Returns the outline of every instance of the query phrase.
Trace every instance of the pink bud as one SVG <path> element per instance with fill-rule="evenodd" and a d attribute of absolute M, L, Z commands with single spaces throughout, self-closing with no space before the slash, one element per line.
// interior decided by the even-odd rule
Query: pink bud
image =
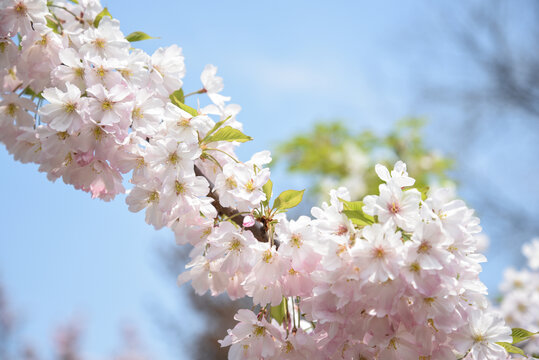
<path fill-rule="evenodd" d="M 253 216 L 252 215 L 248 215 L 244 217 L 243 222 L 243 227 L 247 228 L 251 227 L 255 224 L 255 220 Z"/>

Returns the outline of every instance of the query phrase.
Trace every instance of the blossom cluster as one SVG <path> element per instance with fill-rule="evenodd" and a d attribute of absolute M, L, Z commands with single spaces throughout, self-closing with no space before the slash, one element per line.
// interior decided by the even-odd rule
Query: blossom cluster
<path fill-rule="evenodd" d="M 301 192 L 287 191 L 278 196 L 271 205 L 270 152 L 255 153 L 249 161 L 239 162 L 234 149 L 248 139 L 236 117 L 240 108 L 220 93 L 224 85 L 214 66 L 207 65 L 201 75 L 202 89 L 183 95 L 184 58 L 178 46 L 160 48 L 151 55 L 130 47 L 136 36 L 124 36 L 118 23 L 96 0 L 47 2 L 43 0 L 3 0 L 0 12 L 0 90 L 0 140 L 18 161 L 37 163 L 50 180 L 59 179 L 106 201 L 123 192 L 123 174 L 131 174 L 127 203 L 131 212 L 145 210 L 147 222 L 157 228 L 167 227 L 174 231 L 178 243 L 192 245 L 187 271 L 179 276 L 179 283 L 190 281 L 197 293 L 228 294 L 229 298 L 251 297 L 257 310 L 240 310 L 234 318 L 239 322 L 220 343 L 230 347 L 230 359 L 456 359 L 507 359 L 506 349 L 496 343 L 511 342 L 511 332 L 502 319 L 488 308 L 485 288 L 478 277 L 484 257 L 477 252 L 475 234 L 480 231 L 479 221 L 461 200 L 454 200 L 443 188 L 426 195 L 413 188 L 414 180 L 408 176 L 405 163 L 397 162 L 391 173 L 384 165 L 375 167 L 382 184 L 377 195 L 366 196 L 362 202 L 354 202 L 345 188 L 331 191 L 331 201 L 311 210 L 312 216 L 289 221 L 284 212 L 301 201 Z M 207 95 L 212 104 L 195 109 L 185 104 L 188 95 Z"/>
<path fill-rule="evenodd" d="M 511 267 L 505 270 L 504 275 L 504 280 L 500 285 L 501 297 L 500 310 L 504 317 L 507 324 L 513 327 L 519 327 L 535 333 L 539 332 L 539 238 L 535 238 L 529 243 L 523 245 L 522 250 L 527 259 L 528 268 L 517 270 Z M 523 347 L 526 353 L 534 354 L 539 357 L 539 338 L 536 336 L 528 340 Z"/>
<path fill-rule="evenodd" d="M 232 345 L 231 352 L 236 358 L 347 359 L 455 359 L 458 353 L 468 359 L 507 359 L 507 353 L 495 342 L 511 342 L 511 332 L 498 314 L 488 308 L 485 296 L 487 290 L 478 277 L 484 257 L 476 251 L 476 240 L 473 235 L 479 231 L 478 220 L 462 201 L 447 198 L 449 192 L 440 188 L 423 200 L 420 192 L 412 187 L 414 180 L 407 175 L 405 163 L 398 162 L 392 172 L 380 165 L 375 169 L 385 183 L 380 186 L 380 194 L 363 199 L 363 215 L 365 223 L 363 227 L 350 209 L 353 205 L 345 188 L 331 191 L 331 202 L 312 209 L 313 218 L 301 217 L 296 221 L 281 218 L 275 232 L 280 244 L 279 249 L 269 249 L 254 261 L 252 270 L 241 284 L 256 303 L 277 305 L 280 295 L 296 299 L 293 304 L 302 319 L 292 319 L 291 332 L 284 327 L 246 310 L 240 311 L 235 318 L 240 322 L 223 341 L 223 345 Z M 273 268 L 271 278 L 266 274 Z M 200 282 L 198 275 L 192 282 Z M 209 238 L 210 249 L 214 246 Z M 252 276 L 257 282 L 250 283 Z"/>

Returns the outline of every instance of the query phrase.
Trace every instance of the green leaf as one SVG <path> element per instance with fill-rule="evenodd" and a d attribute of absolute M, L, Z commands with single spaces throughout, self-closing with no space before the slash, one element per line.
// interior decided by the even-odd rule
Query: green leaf
<path fill-rule="evenodd" d="M 198 116 L 198 111 L 193 108 L 187 105 L 180 101 L 181 95 L 177 92 L 181 91 L 182 96 L 184 91 L 180 89 L 172 93 L 169 97 L 172 103 L 188 113 L 193 116 L 193 117 Z"/>
<path fill-rule="evenodd" d="M 265 195 L 266 195 L 266 199 L 267 200 L 263 201 L 263 205 L 266 206 L 268 205 L 272 195 L 272 189 L 273 185 L 271 179 L 267 179 L 269 180 L 263 185 L 262 189 Z"/>
<path fill-rule="evenodd" d="M 231 127 L 227 126 L 220 129 L 210 136 L 205 138 L 204 142 L 209 143 L 219 141 L 227 141 L 231 142 L 233 141 L 244 142 L 252 140 L 252 137 L 248 136 L 244 134 L 239 130 Z"/>
<path fill-rule="evenodd" d="M 176 102 L 185 103 L 185 98 L 184 93 L 182 88 L 180 88 L 180 89 L 173 92 L 170 96 L 172 103 L 178 106 Z"/>
<path fill-rule="evenodd" d="M 521 349 L 506 342 L 497 342 L 495 343 L 501 346 L 509 353 L 514 353 L 519 354 L 525 356 L 524 351 Z"/>
<path fill-rule="evenodd" d="M 286 300 L 284 297 L 282 301 L 279 305 L 275 306 L 272 306 L 270 312 L 272 318 L 276 320 L 281 325 L 283 321 L 286 313 Z"/>
<path fill-rule="evenodd" d="M 512 334 L 513 340 L 512 344 L 515 344 L 528 339 L 529 338 L 537 334 L 521 328 L 513 328 L 512 330 Z"/>
<path fill-rule="evenodd" d="M 143 32 L 137 31 L 131 33 L 125 37 L 129 42 L 133 42 L 152 39 L 157 39 L 157 37 L 153 37 Z"/>
<path fill-rule="evenodd" d="M 80 3 L 76 0 L 69 0 L 72 2 L 76 4 L 78 4 Z"/>
<path fill-rule="evenodd" d="M 96 28 L 98 27 L 100 22 L 104 16 L 110 16 L 108 17 L 112 18 L 112 16 L 109 12 L 106 6 L 96 17 L 94 20 L 93 24 Z"/>
<path fill-rule="evenodd" d="M 231 116 L 227 117 L 227 118 L 216 123 L 212 129 L 207 133 L 205 137 L 202 141 L 203 142 L 205 142 L 207 138 L 208 138 L 220 127 L 229 119 L 230 119 Z"/>
<path fill-rule="evenodd" d="M 52 29 L 54 33 L 60 34 L 58 23 L 54 21 L 48 17 L 46 17 L 46 23 L 47 27 L 51 28 Z"/>
<path fill-rule="evenodd" d="M 362 209 L 364 205 L 362 201 L 350 202 L 342 199 L 338 199 L 343 203 L 343 213 L 356 225 L 361 226 L 365 226 L 373 224 L 375 222 L 373 217 L 364 213 Z"/>
<path fill-rule="evenodd" d="M 275 200 L 273 206 L 274 209 L 283 210 L 289 209 L 294 207 L 298 205 L 302 201 L 303 195 L 305 190 L 298 191 L 296 190 L 286 190 L 279 195 Z"/>
<path fill-rule="evenodd" d="M 428 193 L 430 189 L 430 187 L 428 186 L 418 188 L 419 192 L 420 191 L 423 202 L 424 201 L 428 198 Z"/>
<path fill-rule="evenodd" d="M 30 87 L 26 87 L 23 92 L 24 95 L 28 95 L 32 97 L 32 100 L 36 98 L 44 99 L 42 95 L 42 93 L 35 93 Z"/>

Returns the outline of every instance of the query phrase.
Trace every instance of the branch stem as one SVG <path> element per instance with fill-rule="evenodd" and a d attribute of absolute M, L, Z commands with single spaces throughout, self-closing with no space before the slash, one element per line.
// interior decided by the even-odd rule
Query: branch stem
<path fill-rule="evenodd" d="M 229 219 L 237 224 L 241 227 L 243 226 L 243 221 L 245 216 L 235 209 L 229 207 L 225 207 L 220 204 L 219 197 L 214 191 L 214 185 L 204 174 L 198 166 L 194 166 L 195 175 L 204 177 L 208 181 L 210 189 L 208 196 L 214 200 L 213 205 L 216 209 L 219 214 L 225 216 Z M 251 231 L 254 236 L 259 242 L 263 242 L 268 243 L 269 241 L 268 235 L 265 230 L 263 224 L 257 221 L 256 221 L 254 225 L 247 230 Z"/>

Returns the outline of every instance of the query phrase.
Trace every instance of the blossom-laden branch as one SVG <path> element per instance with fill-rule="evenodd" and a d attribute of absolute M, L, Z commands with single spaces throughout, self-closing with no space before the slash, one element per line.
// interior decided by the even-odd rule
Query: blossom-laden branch
<path fill-rule="evenodd" d="M 469 360 L 506 359 L 512 333 L 503 320 L 486 307 L 486 289 L 479 279 L 480 263 L 486 260 L 476 249 L 479 221 L 461 200 L 456 200 L 443 188 L 424 195 L 412 187 L 416 181 L 408 175 L 406 165 L 399 160 L 391 171 L 380 164 L 375 169 L 382 182 L 378 195 L 367 195 L 362 202 L 353 201 L 345 188 L 330 191 L 331 201 L 311 209 L 312 216 L 289 221 L 284 212 L 301 201 L 303 191 L 284 191 L 270 206 L 270 152 L 258 152 L 245 162 L 238 162 L 234 149 L 252 138 L 242 133 L 242 124 L 236 119 L 240 108 L 220 93 L 224 86 L 215 66 L 207 65 L 201 75 L 203 90 L 192 94 L 207 96 L 212 104 L 195 109 L 187 105 L 183 94 L 184 58 L 179 46 L 160 48 L 151 55 L 133 47 L 130 43 L 150 36 L 124 36 L 117 21 L 97 1 L 59 2 L 61 10 L 43 0 L 5 0 L 0 11 L 0 90 L 0 140 L 18 161 L 37 163 L 50 180 L 59 179 L 106 201 L 123 192 L 123 174 L 131 174 L 129 195 L 125 198 L 131 212 L 145 210 L 147 222 L 157 228 L 167 227 L 174 231 L 178 243 L 193 245 L 187 270 L 177 278 L 179 283 L 190 281 L 197 293 L 226 294 L 231 298 L 250 297 L 261 311 L 241 310 L 234 316 L 238 322 L 220 344 L 230 347 L 229 359 L 326 359 L 330 358 L 407 359 L 454 359 L 456 352 Z M 249 222 L 243 214 L 251 214 L 258 220 L 249 231 Z"/>

